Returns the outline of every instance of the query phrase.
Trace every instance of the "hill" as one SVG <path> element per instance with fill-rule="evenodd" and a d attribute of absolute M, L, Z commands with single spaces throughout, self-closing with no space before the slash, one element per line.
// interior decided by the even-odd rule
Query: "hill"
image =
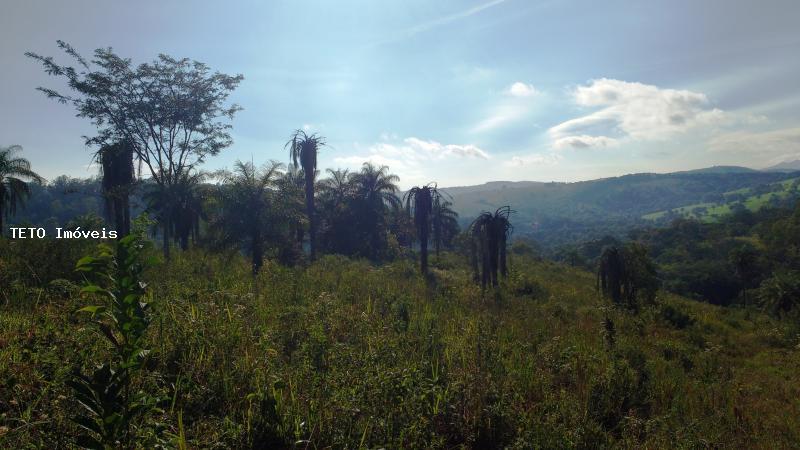
<path fill-rule="evenodd" d="M 672 220 L 679 217 L 692 218 L 708 222 L 717 221 L 739 209 L 744 209 L 754 212 L 766 206 L 779 206 L 792 203 L 800 197 L 800 178 L 790 178 L 780 182 L 761 185 L 751 188 L 744 188 L 724 193 L 721 201 L 694 204 L 643 215 L 644 219 L 656 221 Z"/>
<path fill-rule="evenodd" d="M 772 166 L 765 169 L 763 171 L 782 172 L 793 172 L 800 171 L 800 160 L 794 160 L 792 161 L 786 161 Z"/>
<path fill-rule="evenodd" d="M 455 209 L 461 216 L 463 226 L 483 210 L 491 210 L 504 205 L 511 205 L 516 212 L 512 217 L 516 235 L 534 238 L 547 247 L 595 238 L 607 234 L 621 234 L 632 226 L 646 224 L 642 217 L 648 214 L 700 203 L 724 202 L 724 194 L 741 189 L 749 189 L 794 178 L 793 174 L 755 171 L 750 169 L 729 167 L 717 167 L 695 171 L 661 174 L 645 173 L 573 183 L 513 182 L 492 183 L 476 186 L 445 188 L 446 192 L 452 196 Z"/>

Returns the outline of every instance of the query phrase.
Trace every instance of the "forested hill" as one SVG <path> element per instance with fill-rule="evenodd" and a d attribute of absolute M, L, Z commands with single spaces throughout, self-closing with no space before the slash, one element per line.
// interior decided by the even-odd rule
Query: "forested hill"
<path fill-rule="evenodd" d="M 700 170 L 663 174 L 645 173 L 571 183 L 549 182 L 492 182 L 477 186 L 457 187 L 443 189 L 452 196 L 454 206 L 464 222 L 485 210 L 492 210 L 499 206 L 510 205 L 516 212 L 512 217 L 516 235 L 533 237 L 548 247 L 609 234 L 623 233 L 632 225 L 642 224 L 642 216 L 652 212 L 668 210 L 691 204 L 721 202 L 725 201 L 723 194 L 738 189 L 753 188 L 797 177 L 798 172 L 765 172 L 739 167 L 719 166 Z"/>

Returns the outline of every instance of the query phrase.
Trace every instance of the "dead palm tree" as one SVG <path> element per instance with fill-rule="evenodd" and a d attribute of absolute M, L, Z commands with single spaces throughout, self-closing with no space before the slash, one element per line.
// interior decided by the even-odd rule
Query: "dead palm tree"
<path fill-rule="evenodd" d="M 101 147 L 95 155 L 95 159 L 101 166 L 102 181 L 101 186 L 103 194 L 106 219 L 113 223 L 120 239 L 130 234 L 130 206 L 129 199 L 134 179 L 133 148 L 123 140 L 114 144 Z"/>
<path fill-rule="evenodd" d="M 435 183 L 431 183 L 424 186 L 411 188 L 404 196 L 404 202 L 409 215 L 413 214 L 414 222 L 417 233 L 417 238 L 420 243 L 420 269 L 422 274 L 427 274 L 428 264 L 428 248 L 429 234 L 431 226 L 431 215 L 433 211 L 434 204 L 438 202 L 440 194 Z"/>
<path fill-rule="evenodd" d="M 0 148 L 0 236 L 2 233 L 4 219 L 12 215 L 16 214 L 17 208 L 24 205 L 24 203 L 30 195 L 30 190 L 26 181 L 34 182 L 40 184 L 44 182 L 43 178 L 31 170 L 30 162 L 26 159 L 14 155 L 21 151 L 21 146 L 12 146 Z"/>
<path fill-rule="evenodd" d="M 313 262 L 316 258 L 316 223 L 315 214 L 314 193 L 317 165 L 317 155 L 319 148 L 325 145 L 325 141 L 323 137 L 316 134 L 307 135 L 305 131 L 299 129 L 294 132 L 285 146 L 289 148 L 290 152 L 290 158 L 295 166 L 302 168 L 304 175 L 304 183 L 306 202 L 306 206 L 309 223 L 310 258 Z"/>

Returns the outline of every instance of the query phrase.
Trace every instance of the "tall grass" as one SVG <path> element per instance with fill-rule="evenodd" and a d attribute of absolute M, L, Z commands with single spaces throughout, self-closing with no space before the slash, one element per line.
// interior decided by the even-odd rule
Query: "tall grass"
<path fill-rule="evenodd" d="M 633 314 L 610 307 L 595 293 L 594 275 L 564 266 L 518 258 L 512 262 L 510 276 L 496 292 L 484 292 L 472 283 L 469 267 L 453 254 L 431 259 L 431 280 L 419 276 L 412 262 L 403 260 L 379 267 L 328 255 L 304 270 L 266 263 L 255 282 L 244 258 L 189 251 L 146 271 L 153 308 L 146 344 L 152 351 L 134 388 L 167 399 L 160 414 L 149 419 L 163 428 L 162 445 L 184 448 L 450 448 L 454 447 L 495 448 L 697 447 L 764 448 L 790 447 L 800 440 L 800 356 L 796 326 L 758 314 L 711 306 L 660 293 L 658 303 Z M 45 291 L 36 309 L 15 302 L 0 309 L 0 447 L 40 446 L 59 449 L 72 444 L 79 432 L 67 418 L 76 405 L 65 385 L 71 366 L 86 367 L 109 353 L 77 310 L 80 302 Z M 608 339 L 608 321 L 613 322 L 613 344 Z"/>

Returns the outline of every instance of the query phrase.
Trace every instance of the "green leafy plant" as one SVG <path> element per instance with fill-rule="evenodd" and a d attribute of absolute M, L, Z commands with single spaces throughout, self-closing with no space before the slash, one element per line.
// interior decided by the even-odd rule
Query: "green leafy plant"
<path fill-rule="evenodd" d="M 148 315 L 149 305 L 145 298 L 146 285 L 140 278 L 148 263 L 143 261 L 142 254 L 147 244 L 141 234 L 132 234 L 119 241 L 114 248 L 101 243 L 97 256 L 87 256 L 78 261 L 76 270 L 85 274 L 89 282 L 80 292 L 106 300 L 102 304 L 86 306 L 78 311 L 91 313 L 95 323 L 101 333 L 113 347 L 112 357 L 88 375 L 77 371 L 68 383 L 83 409 L 73 420 L 87 432 L 78 437 L 77 444 L 87 448 L 113 448 L 129 444 L 133 438 L 132 426 L 147 413 L 155 410 L 157 399 L 142 392 L 132 393 L 132 379 L 142 368 L 149 351 L 146 347 L 145 336 L 150 321 Z"/>

